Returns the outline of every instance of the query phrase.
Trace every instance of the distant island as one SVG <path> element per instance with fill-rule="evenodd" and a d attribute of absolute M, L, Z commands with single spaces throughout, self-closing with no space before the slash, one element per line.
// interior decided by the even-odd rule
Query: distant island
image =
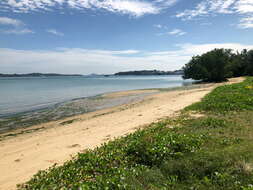
<path fill-rule="evenodd" d="M 143 70 L 139 71 L 132 71 L 120 72 L 113 74 L 118 76 L 129 75 L 183 75 L 183 70 L 167 71 L 151 70 Z"/>
<path fill-rule="evenodd" d="M 58 76 L 81 76 L 83 75 L 75 74 L 64 74 L 48 73 L 36 73 L 20 74 L 1 74 L 0 72 L 0 77 L 43 77 Z"/>
<path fill-rule="evenodd" d="M 87 75 L 75 74 L 66 74 L 48 73 L 36 73 L 18 74 L 6 74 L 0 73 L 0 77 L 44 77 L 61 76 L 80 76 L 93 77 L 102 76 L 106 77 L 113 76 L 117 76 L 134 75 L 138 76 L 149 75 L 182 75 L 184 74 L 183 70 L 168 71 L 150 70 L 141 70 L 137 71 L 132 71 L 120 72 L 113 74 L 91 74 Z"/>

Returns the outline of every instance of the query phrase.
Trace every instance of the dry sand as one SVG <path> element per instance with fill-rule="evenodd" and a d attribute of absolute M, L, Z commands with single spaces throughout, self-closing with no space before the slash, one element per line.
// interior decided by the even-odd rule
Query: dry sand
<path fill-rule="evenodd" d="M 167 91 L 146 97 L 143 101 L 85 114 L 61 120 L 34 126 L 29 129 L 36 129 L 31 133 L 26 133 L 13 137 L 7 138 L 0 142 L 0 190 L 6 190 L 15 189 L 17 184 L 27 181 L 39 170 L 46 169 L 55 163 L 60 164 L 69 159 L 79 151 L 96 147 L 109 140 L 132 132 L 139 128 L 163 118 L 172 116 L 185 107 L 195 102 L 200 101 L 202 97 L 208 93 L 214 88 L 222 84 L 207 84 L 198 89 Z M 141 93 L 141 91 L 131 91 L 111 94 L 108 96 L 126 96 L 133 93 Z M 241 82 L 243 78 L 230 79 L 229 83 Z M 43 128 L 43 130 L 35 130 L 39 128 Z"/>

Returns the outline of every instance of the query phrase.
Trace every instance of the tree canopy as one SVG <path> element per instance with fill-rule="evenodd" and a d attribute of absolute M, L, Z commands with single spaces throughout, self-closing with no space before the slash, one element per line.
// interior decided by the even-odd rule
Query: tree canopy
<path fill-rule="evenodd" d="M 199 56 L 193 56 L 191 60 L 183 67 L 184 73 L 183 78 L 186 79 L 192 78 L 192 79 L 205 81 L 218 82 L 227 80 L 227 78 L 231 77 L 235 77 L 249 75 L 253 75 L 253 50 L 248 51 L 246 49 L 241 52 L 234 53 L 232 49 L 215 49 Z"/>

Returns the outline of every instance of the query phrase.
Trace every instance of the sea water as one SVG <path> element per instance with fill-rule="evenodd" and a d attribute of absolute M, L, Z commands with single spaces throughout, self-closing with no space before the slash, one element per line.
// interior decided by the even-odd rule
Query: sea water
<path fill-rule="evenodd" d="M 78 76 L 37 77 L 0 77 L 0 116 L 43 108 L 49 106 L 62 102 L 78 98 L 94 96 L 103 93 L 127 90 L 154 88 L 164 88 L 179 87 L 192 82 L 192 81 L 184 81 L 180 75 L 175 75 L 171 76 L 111 76 L 107 77 L 101 76 L 96 77 Z"/>

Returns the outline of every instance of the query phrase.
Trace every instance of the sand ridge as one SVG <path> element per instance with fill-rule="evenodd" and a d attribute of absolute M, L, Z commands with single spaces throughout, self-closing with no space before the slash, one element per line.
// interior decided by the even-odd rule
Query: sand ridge
<path fill-rule="evenodd" d="M 134 131 L 138 128 L 159 120 L 163 118 L 172 116 L 185 107 L 193 103 L 201 100 L 206 94 L 219 85 L 240 82 L 244 79 L 242 78 L 235 78 L 226 83 L 214 84 L 208 84 L 204 85 L 200 88 L 188 90 L 165 91 L 160 93 L 148 96 L 142 101 L 85 114 L 43 124 L 31 127 L 31 129 L 43 128 L 43 130 L 36 130 L 31 133 L 25 133 L 11 138 L 7 138 L 0 142 L 0 190 L 15 189 L 16 184 L 24 182 L 28 180 L 37 172 L 51 166 L 55 163 L 60 164 L 68 160 L 78 152 L 96 147 L 113 138 L 128 134 Z M 117 92 L 116 96 L 127 95 L 127 92 Z M 112 94 L 107 96 L 113 96 Z"/>

